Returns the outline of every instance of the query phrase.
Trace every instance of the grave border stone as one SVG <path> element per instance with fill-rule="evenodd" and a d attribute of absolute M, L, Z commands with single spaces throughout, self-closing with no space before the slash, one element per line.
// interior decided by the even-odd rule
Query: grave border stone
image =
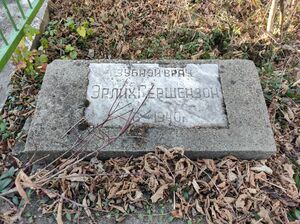
<path fill-rule="evenodd" d="M 163 145 L 167 147 L 183 147 L 186 151 L 186 155 L 192 158 L 218 158 L 228 155 L 233 155 L 243 159 L 264 159 L 275 153 L 276 147 L 258 74 L 254 62 L 247 60 L 200 60 L 196 61 L 186 60 L 147 60 L 139 61 L 111 60 L 71 61 L 55 60 L 48 67 L 38 99 L 36 112 L 30 128 L 25 148 L 22 152 L 23 156 L 28 157 L 34 153 L 38 156 L 43 156 L 50 153 L 52 158 L 63 153 L 74 143 L 75 139 L 72 133 L 64 138 L 61 138 L 69 128 L 84 116 L 85 104 L 89 70 L 89 63 L 152 63 L 169 64 L 173 66 L 189 63 L 212 64 L 218 64 L 221 83 L 228 122 L 228 128 L 173 128 L 169 129 L 164 127 L 149 128 L 145 126 L 143 130 L 136 130 L 119 139 L 113 144 L 99 152 L 99 156 L 104 159 L 112 157 L 129 156 L 136 156 L 153 151 L 157 145 Z M 89 152 L 98 148 L 96 139 L 86 145 Z M 136 131 L 144 132 L 143 138 L 130 137 Z"/>

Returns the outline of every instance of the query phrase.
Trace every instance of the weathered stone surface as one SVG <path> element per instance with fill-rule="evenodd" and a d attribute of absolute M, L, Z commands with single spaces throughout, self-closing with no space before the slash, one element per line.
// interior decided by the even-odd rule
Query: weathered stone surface
<path fill-rule="evenodd" d="M 194 158 L 199 157 L 216 158 L 231 154 L 244 159 L 259 159 L 268 157 L 275 152 L 275 144 L 258 75 L 253 62 L 245 60 L 219 60 L 197 61 L 129 61 L 106 60 L 96 61 L 66 61 L 56 60 L 48 66 L 43 85 L 38 99 L 37 108 L 28 136 L 25 149 L 23 155 L 29 155 L 35 152 L 39 155 L 51 154 L 54 159 L 56 154 L 61 154 L 75 144 L 79 137 L 85 134 L 90 129 L 82 131 L 82 129 L 74 128 L 69 134 L 62 138 L 69 128 L 85 116 L 89 72 L 91 63 L 97 63 L 162 64 L 175 68 L 183 67 L 189 64 L 217 64 L 222 90 L 227 126 L 219 127 L 215 124 L 210 127 L 179 127 L 175 125 L 137 125 L 132 127 L 128 133 L 113 144 L 102 150 L 99 155 L 104 158 L 115 156 L 121 156 L 140 155 L 154 150 L 156 145 L 164 145 L 168 147 L 184 147 L 187 151 L 187 155 Z M 101 145 L 98 138 L 94 137 L 83 146 L 89 151 L 97 150 Z M 108 133 L 116 133 L 119 129 L 113 125 L 103 129 Z"/>
<path fill-rule="evenodd" d="M 131 109 L 137 108 L 144 103 L 135 119 L 138 119 L 137 124 L 146 124 L 159 126 L 188 127 L 227 127 L 227 121 L 225 112 L 221 86 L 219 79 L 218 64 L 189 64 L 179 67 L 164 65 L 145 63 L 130 64 L 114 63 L 90 63 L 89 83 L 87 93 L 87 98 L 90 102 L 85 114 L 89 123 L 96 125 L 102 123 L 111 108 L 114 101 L 118 98 L 119 108 L 126 107 L 114 115 L 119 115 Z M 123 118 L 113 120 L 110 124 L 111 127 L 123 126 Z M 128 114 L 122 117 L 128 119 Z M 146 97 L 148 99 L 143 103 L 143 102 Z"/>
<path fill-rule="evenodd" d="M 9 61 L 4 68 L 1 72 L 0 70 L 0 109 L 1 111 L 3 107 L 9 94 L 11 90 L 11 86 L 9 84 L 12 76 L 14 72 L 15 68 Z"/>

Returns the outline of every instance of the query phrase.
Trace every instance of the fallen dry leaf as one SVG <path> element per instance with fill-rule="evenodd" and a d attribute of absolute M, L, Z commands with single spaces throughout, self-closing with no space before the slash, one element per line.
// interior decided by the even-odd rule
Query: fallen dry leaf
<path fill-rule="evenodd" d="M 88 217 L 94 222 L 94 219 L 87 203 L 87 196 L 85 196 L 83 200 L 82 204 L 84 207 L 84 209 Z"/>
<path fill-rule="evenodd" d="M 62 212 L 63 206 L 63 197 L 61 197 L 58 203 L 57 209 L 57 213 L 56 220 L 57 224 L 63 224 Z M 64 196 L 65 196 L 65 192 L 61 195 Z"/>
<path fill-rule="evenodd" d="M 174 218 L 178 218 L 179 219 L 183 217 L 183 213 L 181 209 L 178 208 L 178 209 L 173 210 L 171 213 Z"/>
<path fill-rule="evenodd" d="M 199 193 L 200 188 L 196 180 L 194 178 L 192 182 L 192 183 L 195 190 L 199 195 Z"/>
<path fill-rule="evenodd" d="M 168 190 L 169 184 L 165 184 L 160 187 L 158 189 L 155 194 L 152 195 L 151 200 L 153 203 L 156 203 L 158 200 L 163 198 L 164 192 L 167 188 Z"/>
<path fill-rule="evenodd" d="M 34 185 L 28 177 L 23 171 L 24 170 L 20 170 L 15 180 L 15 184 L 18 192 L 23 199 L 24 199 L 26 203 L 29 203 L 29 199 L 22 185 L 22 183 L 24 180 L 27 181 L 27 185 L 33 187 Z"/>
<path fill-rule="evenodd" d="M 253 171 L 260 172 L 264 172 L 268 174 L 272 175 L 273 172 L 271 168 L 265 165 L 260 165 L 262 166 L 251 167 L 252 172 Z"/>

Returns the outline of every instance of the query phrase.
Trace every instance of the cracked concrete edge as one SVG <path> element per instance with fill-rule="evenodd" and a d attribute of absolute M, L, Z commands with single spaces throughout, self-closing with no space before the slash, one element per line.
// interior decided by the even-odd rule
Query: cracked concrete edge
<path fill-rule="evenodd" d="M 9 61 L 4 68 L 0 73 L 0 111 L 1 111 L 11 91 L 10 80 L 16 69 L 14 65 Z M 45 29 L 49 21 L 48 0 L 45 0 L 45 1 L 42 6 L 37 15 L 31 24 L 33 27 L 37 29 L 42 33 Z M 32 41 L 26 40 L 26 44 L 30 49 L 34 49 L 38 47 L 38 43 L 40 38 L 40 35 L 38 35 L 34 37 Z"/>

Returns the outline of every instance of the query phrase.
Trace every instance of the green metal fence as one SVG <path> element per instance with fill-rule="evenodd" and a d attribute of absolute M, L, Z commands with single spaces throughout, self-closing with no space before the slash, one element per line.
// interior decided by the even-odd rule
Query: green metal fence
<path fill-rule="evenodd" d="M 3 30 L 1 30 L 1 24 L 0 27 L 0 37 L 3 43 L 0 47 L 0 72 L 8 61 L 21 40 L 24 35 L 24 28 L 26 24 L 30 25 L 39 10 L 43 4 L 44 0 L 27 0 L 28 7 L 27 11 L 24 7 L 20 2 L 20 0 L 15 0 L 17 7 L 20 12 L 21 16 L 21 20 L 17 22 L 13 15 L 14 15 L 9 8 L 7 0 L 0 0 L 1 10 L 5 11 L 10 23 L 12 30 L 6 37 Z"/>

